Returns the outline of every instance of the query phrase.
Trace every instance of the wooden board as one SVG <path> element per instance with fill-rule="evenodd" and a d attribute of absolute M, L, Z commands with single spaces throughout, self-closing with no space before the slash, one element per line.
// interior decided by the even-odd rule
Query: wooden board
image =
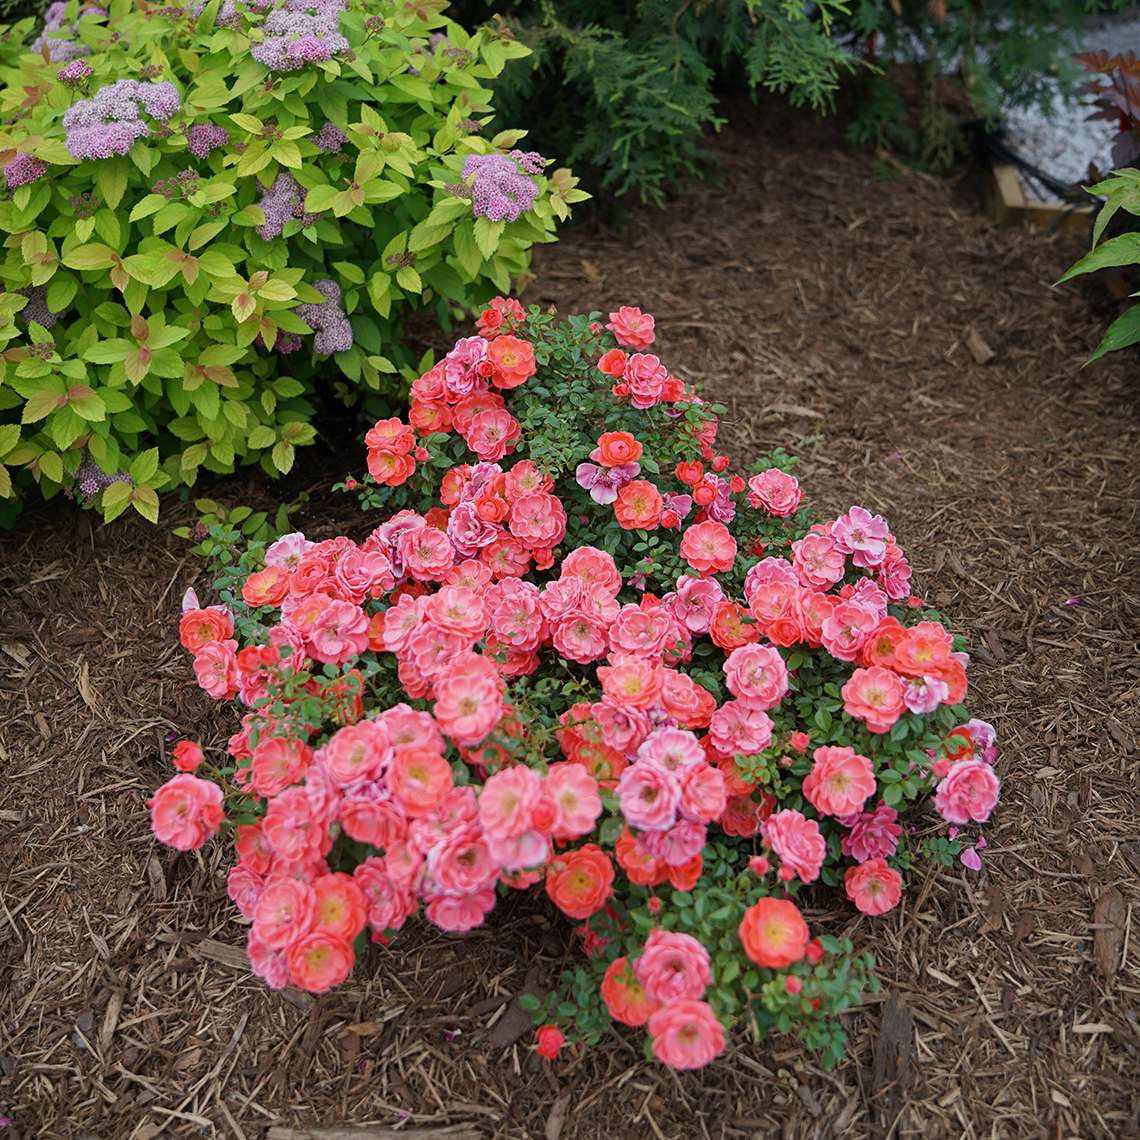
<path fill-rule="evenodd" d="M 992 169 L 986 188 L 987 208 L 994 220 L 1001 226 L 1009 226 L 1029 224 L 1039 228 L 1088 228 L 1095 211 L 1095 205 L 1073 207 L 1067 204 L 1039 202 L 1025 197 L 1016 168 L 1009 164 L 997 164 Z"/>

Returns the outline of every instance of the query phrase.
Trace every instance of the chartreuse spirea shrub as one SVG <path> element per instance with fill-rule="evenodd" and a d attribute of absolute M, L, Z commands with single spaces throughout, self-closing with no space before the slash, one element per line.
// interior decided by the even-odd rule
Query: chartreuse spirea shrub
<path fill-rule="evenodd" d="M 224 756 L 185 739 L 173 752 L 178 773 L 150 801 L 154 834 L 179 850 L 197 849 L 224 826 L 236 842 L 228 893 L 248 922 L 250 967 L 271 986 L 323 991 L 344 981 L 371 941 L 383 944 L 416 915 L 450 933 L 477 928 L 510 891 L 535 890 L 574 923 L 583 953 L 548 999 L 532 999 L 542 1055 L 553 1056 L 564 1041 L 595 1043 L 613 1022 L 646 1027 L 651 1054 L 675 1068 L 700 1068 L 725 1050 L 729 1031 L 795 1033 L 834 1064 L 845 1043 L 838 1017 L 874 982 L 872 957 L 807 917 L 839 896 L 870 917 L 897 907 L 916 859 L 979 861 L 959 831 L 987 822 L 999 796 L 994 729 L 965 712 L 968 661 L 960 641 L 910 589 L 911 567 L 884 519 L 861 506 L 821 519 L 804 505 L 791 458 L 779 451 L 740 471 L 716 448 L 717 412 L 653 355 L 654 319 L 633 308 L 565 321 L 498 299 L 445 358 L 413 382 L 410 420 L 382 419 L 366 435 L 368 476 L 350 482 L 378 523 L 362 543 L 342 537 L 314 543 L 298 532 L 251 546 L 221 573 L 212 605 L 188 593 L 179 629 L 201 688 L 242 712 Z"/>
<path fill-rule="evenodd" d="M 493 115 L 488 83 L 522 47 L 484 30 L 471 36 L 444 15 L 439 1 L 282 0 L 161 7 L 116 0 L 106 9 L 53 3 L 38 37 L 0 71 L 0 157 L 4 178 L 0 217 L 5 252 L 0 267 L 0 495 L 21 494 L 35 483 L 46 497 L 65 490 L 98 503 L 110 519 L 129 506 L 154 519 L 159 489 L 257 461 L 269 473 L 289 471 L 297 447 L 314 441 L 312 396 L 320 390 L 398 392 L 401 368 L 416 374 L 400 341 L 401 321 L 413 309 L 428 308 L 446 321 L 453 312 L 477 308 L 526 270 L 532 243 L 552 240 L 556 223 L 582 195 L 567 169 L 550 172 L 542 155 L 517 149 L 522 132 L 484 130 Z"/>

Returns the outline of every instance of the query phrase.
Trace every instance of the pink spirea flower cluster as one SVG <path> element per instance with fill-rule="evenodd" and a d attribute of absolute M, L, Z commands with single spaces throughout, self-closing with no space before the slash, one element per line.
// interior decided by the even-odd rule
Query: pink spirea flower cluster
<path fill-rule="evenodd" d="M 55 0 L 44 12 L 42 31 L 32 43 L 31 50 L 37 53 L 46 51 L 48 60 L 58 63 L 65 63 L 91 55 L 91 48 L 77 38 L 81 21 L 90 17 L 104 17 L 108 14 L 105 9 L 92 5 L 83 7 L 75 20 L 71 20 L 68 14 L 70 6 L 66 0 Z"/>
<path fill-rule="evenodd" d="M 461 175 L 465 180 L 472 179 L 472 208 L 475 217 L 485 217 L 492 221 L 515 221 L 530 209 L 538 193 L 538 186 L 525 170 L 538 173 L 533 167 L 537 164 L 528 154 L 520 153 L 520 158 L 497 153 L 483 155 L 471 154 L 465 160 Z"/>
<path fill-rule="evenodd" d="M 222 824 L 220 781 L 243 809 L 228 893 L 248 921 L 251 968 L 269 984 L 322 992 L 346 979 L 361 933 L 383 944 L 417 912 L 448 933 L 479 927 L 502 893 L 537 886 L 579 927 L 605 1009 L 615 1022 L 646 1027 L 654 1056 L 674 1068 L 700 1068 L 725 1049 L 724 950 L 736 947 L 769 1000 L 809 1017 L 829 992 L 812 972 L 829 951 L 811 933 L 795 897 L 800 885 L 837 881 L 858 911 L 876 917 L 899 905 L 910 847 L 896 809 L 904 783 L 924 792 L 955 827 L 989 820 L 999 793 L 994 729 L 980 720 L 957 724 L 968 662 L 940 622 L 914 612 L 909 566 L 884 520 L 859 506 L 814 525 L 800 517 L 802 491 L 793 476 L 773 468 L 745 480 L 715 450 L 715 418 L 684 392 L 621 411 L 559 471 L 548 471 L 528 455 L 517 409 L 548 350 L 516 301 L 497 299 L 444 358 L 412 383 L 410 417 L 379 420 L 366 435 L 371 494 L 414 494 L 362 539 L 280 536 L 240 583 L 240 605 L 204 607 L 188 592 L 179 630 L 200 687 L 216 700 L 235 700 L 245 712 L 228 748 L 232 775 L 221 775 L 193 741 L 175 749 L 176 776 L 150 801 L 155 835 L 183 851 L 201 846 Z M 673 567 L 652 593 L 591 534 L 617 544 L 633 522 L 662 542 L 654 557 Z M 611 315 L 612 332 L 630 348 L 653 344 L 653 318 L 625 308 Z M 686 931 L 657 919 L 672 891 L 700 900 Z M 577 458 L 601 473 L 634 468 L 612 498 L 583 483 Z M 926 751 L 890 749 L 887 734 L 902 718 Z M 555 1057 L 565 1037 L 550 1024 L 539 1038 L 543 1056 Z M 700 911 L 731 926 L 703 942 Z M 725 858 L 737 852 L 740 878 L 722 883 Z M 374 686 L 384 682 L 399 697 L 374 708 Z M 713 857 L 719 900 L 706 908 Z"/>
<path fill-rule="evenodd" d="M 295 72 L 309 63 L 327 60 L 349 49 L 349 43 L 339 30 L 340 18 L 345 6 L 338 0 L 285 0 L 281 6 L 272 8 L 261 22 L 262 40 L 251 43 L 250 54 L 273 72 Z"/>
<path fill-rule="evenodd" d="M 58 73 L 58 79 L 66 86 L 75 88 L 83 85 L 93 73 L 92 67 L 84 59 L 75 59 L 65 65 Z"/>
<path fill-rule="evenodd" d="M 135 80 L 120 80 L 100 88 L 91 99 L 79 100 L 64 113 L 65 146 L 74 157 L 80 159 L 98 159 L 127 154 L 135 141 L 150 134 L 150 128 L 141 117 L 143 113 L 154 119 L 166 121 L 179 110 L 181 103 L 177 89 L 169 82 L 143 82 Z"/>
<path fill-rule="evenodd" d="M 43 176 L 48 170 L 47 164 L 29 154 L 19 153 L 4 166 L 2 171 L 9 190 L 13 190 L 21 186 L 33 183 Z"/>
<path fill-rule="evenodd" d="M 295 219 L 307 227 L 319 218 L 319 214 L 307 213 L 304 209 L 306 193 L 291 174 L 282 170 L 276 176 L 272 184 L 263 190 L 259 204 L 264 214 L 265 221 L 256 228 L 256 233 L 264 240 L 269 241 L 281 236 L 287 223 Z"/>
<path fill-rule="evenodd" d="M 221 149 L 229 144 L 229 131 L 224 127 L 213 124 L 197 124 L 192 126 L 187 135 L 187 146 L 192 155 L 198 158 L 206 158 L 214 149 Z"/>
<path fill-rule="evenodd" d="M 330 354 L 351 349 L 353 342 L 353 334 L 351 325 L 341 306 L 341 289 L 337 282 L 330 279 L 314 281 L 314 287 L 327 299 L 322 304 L 300 304 L 294 310 L 299 317 L 312 327 L 315 333 L 314 346 L 317 353 Z M 280 351 L 287 352 L 289 348 L 284 346 Z"/>

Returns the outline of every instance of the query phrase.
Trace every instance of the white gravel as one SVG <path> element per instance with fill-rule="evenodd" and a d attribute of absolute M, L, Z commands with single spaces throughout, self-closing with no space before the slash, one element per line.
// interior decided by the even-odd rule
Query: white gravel
<path fill-rule="evenodd" d="M 1032 108 L 1010 108 L 1005 115 L 1007 126 L 1006 143 L 1028 162 L 1060 181 L 1079 184 L 1086 180 L 1090 162 L 1104 172 L 1112 168 L 1111 147 L 1116 131 L 1115 124 L 1104 120 L 1088 121 L 1091 105 L 1086 98 L 1070 102 L 1057 97 L 1048 111 Z M 1130 49 L 1140 54 L 1140 18 L 1111 19 L 1087 28 L 1081 37 L 1080 51 L 1105 50 L 1119 53 Z M 1040 200 L 1054 200 L 1054 195 L 1022 174 L 1022 182 L 1027 196 Z"/>

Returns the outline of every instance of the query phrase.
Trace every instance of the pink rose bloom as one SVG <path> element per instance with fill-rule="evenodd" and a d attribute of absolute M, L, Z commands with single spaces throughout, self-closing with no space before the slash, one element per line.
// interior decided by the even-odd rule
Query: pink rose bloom
<path fill-rule="evenodd" d="M 996 761 L 998 752 L 997 745 L 997 733 L 992 725 L 979 719 L 971 719 L 964 727 L 970 732 L 975 757 L 979 757 L 987 763 L 992 764 Z"/>
<path fill-rule="evenodd" d="M 276 540 L 266 549 L 264 559 L 266 566 L 281 566 L 291 570 L 297 566 L 305 554 L 314 544 L 305 538 L 304 533 L 294 532 L 282 536 Z"/>
<path fill-rule="evenodd" d="M 607 623 L 600 618 L 578 610 L 571 610 L 553 622 L 551 639 L 554 647 L 561 656 L 581 664 L 593 662 L 605 656 L 608 650 Z"/>
<path fill-rule="evenodd" d="M 720 755 L 754 754 L 762 752 L 770 745 L 772 737 L 772 721 L 765 711 L 738 700 L 729 700 L 713 713 L 709 727 L 709 735 L 714 747 Z"/>
<path fill-rule="evenodd" d="M 323 609 L 309 635 L 310 652 L 315 659 L 324 663 L 341 664 L 358 656 L 367 650 L 369 619 L 359 606 L 346 601 L 333 601 Z"/>
<path fill-rule="evenodd" d="M 773 583 L 782 583 L 794 587 L 799 586 L 800 582 L 795 570 L 790 562 L 783 558 L 767 556 L 750 568 L 745 578 L 744 595 L 750 605 L 752 592 L 761 585 Z"/>
<path fill-rule="evenodd" d="M 613 597 L 620 591 L 622 583 L 621 575 L 612 556 L 607 552 L 591 546 L 583 546 L 570 551 L 561 562 L 560 577 L 564 580 L 575 579 L 585 587 L 601 584 Z"/>
<path fill-rule="evenodd" d="M 316 919 L 316 893 L 308 882 L 289 877 L 277 879 L 269 883 L 262 892 L 254 914 L 253 925 L 260 940 L 270 949 L 284 949 L 312 930 Z"/>
<path fill-rule="evenodd" d="M 903 694 L 904 703 L 911 712 L 918 714 L 927 714 L 933 711 L 948 698 L 950 690 L 946 683 L 934 677 L 909 677 L 906 683 Z"/>
<path fill-rule="evenodd" d="M 665 830 L 674 823 L 680 800 L 680 783 L 673 774 L 653 764 L 638 762 L 628 767 L 622 772 L 617 789 L 622 814 L 630 825 L 642 830 Z"/>
<path fill-rule="evenodd" d="M 652 407 L 660 401 L 668 375 L 668 371 L 656 355 L 638 352 L 630 356 L 625 365 L 623 376 L 624 383 L 629 387 L 631 406 L 637 409 L 644 410 Z"/>
<path fill-rule="evenodd" d="M 247 942 L 247 951 L 252 972 L 272 989 L 279 990 L 285 988 L 291 981 L 284 951 L 270 948 L 257 936 L 256 931 L 251 928 Z"/>
<path fill-rule="evenodd" d="M 254 792 L 264 798 L 272 797 L 302 779 L 312 760 L 312 753 L 307 744 L 297 740 L 263 736 L 253 750 L 251 765 L 251 785 Z"/>
<path fill-rule="evenodd" d="M 541 609 L 539 588 L 531 583 L 508 578 L 487 588 L 485 600 L 488 609 L 490 630 L 499 641 L 507 643 L 514 649 L 526 652 L 536 650 L 548 634 L 548 628 Z"/>
<path fill-rule="evenodd" d="M 638 846 L 652 855 L 654 859 L 668 867 L 681 867 L 690 862 L 702 851 L 707 841 L 707 826 L 703 823 L 687 819 L 680 819 L 667 829 L 641 832 L 637 838 Z"/>
<path fill-rule="evenodd" d="M 337 561 L 333 574 L 333 580 L 339 594 L 344 599 L 359 604 L 367 597 L 377 597 L 393 589 L 396 583 L 390 560 L 384 552 L 359 549 L 347 553 Z"/>
<path fill-rule="evenodd" d="M 818 878 L 826 852 L 826 844 L 816 821 L 807 819 L 802 813 L 788 808 L 773 814 L 761 825 L 761 835 L 784 866 L 788 868 L 805 884 L 813 882 Z"/>
<path fill-rule="evenodd" d="M 265 886 L 265 879 L 246 866 L 239 863 L 230 869 L 227 878 L 227 896 L 238 907 L 239 911 L 245 919 L 252 921 Z"/>
<path fill-rule="evenodd" d="M 858 602 L 871 609 L 875 612 L 878 622 L 882 621 L 887 615 L 888 604 L 890 599 L 880 586 L 872 578 L 862 578 L 852 587 L 843 587 L 844 591 L 850 589 L 850 599 Z"/>
<path fill-rule="evenodd" d="M 903 552 L 894 542 L 889 541 L 883 561 L 877 569 L 879 581 L 883 589 L 891 600 L 898 601 L 909 596 L 912 572 L 911 568 Z"/>
<path fill-rule="evenodd" d="M 897 823 L 897 811 L 886 803 L 881 803 L 872 811 L 865 811 L 853 818 L 840 819 L 841 824 L 850 829 L 842 838 L 841 849 L 844 855 L 861 863 L 873 858 L 885 858 L 895 853 L 902 828 Z"/>
<path fill-rule="evenodd" d="M 680 778 L 685 771 L 696 766 L 707 766 L 707 760 L 704 750 L 697 738 L 692 732 L 674 727 L 660 727 L 651 732 L 637 750 L 637 760 L 652 764 L 664 770 L 675 773 Z"/>
<path fill-rule="evenodd" d="M 788 690 L 788 675 L 784 660 L 774 647 L 750 644 L 734 649 L 727 658 L 724 667 L 727 687 L 742 702 L 752 707 L 769 710 L 779 704 Z"/>
<path fill-rule="evenodd" d="M 448 518 L 446 534 L 452 544 L 456 556 L 464 559 L 472 557 L 480 550 L 494 544 L 504 534 L 500 525 L 480 519 L 474 501 L 463 501 L 453 508 Z"/>
<path fill-rule="evenodd" d="M 447 534 L 433 527 L 423 526 L 404 532 L 401 538 L 401 555 L 408 572 L 418 581 L 441 581 L 455 564 L 456 550 Z"/>
<path fill-rule="evenodd" d="M 473 642 L 482 636 L 487 626 L 487 612 L 482 598 L 473 590 L 463 587 L 445 585 L 429 597 L 424 612 L 425 619 L 442 629 L 457 633 Z"/>
<path fill-rule="evenodd" d="M 605 327 L 613 332 L 617 342 L 625 347 L 640 350 L 646 348 L 655 341 L 655 322 L 653 316 L 642 312 L 639 307 L 621 306 L 617 311 L 609 314 L 610 320 Z"/>
<path fill-rule="evenodd" d="M 871 761 L 847 746 L 822 746 L 815 750 L 812 770 L 803 781 L 803 795 L 821 815 L 848 816 L 861 811 L 867 799 L 874 794 L 876 784 Z"/>
<path fill-rule="evenodd" d="M 497 724 L 502 714 L 502 688 L 495 665 L 488 658 L 466 651 L 453 659 L 435 681 L 436 700 L 433 712 L 444 732 L 463 746 L 473 746 L 483 740 Z"/>
<path fill-rule="evenodd" d="M 970 758 L 953 764 L 936 789 L 935 808 L 949 823 L 963 825 L 972 822 L 985 823 L 998 803 L 1000 791 L 1000 782 L 991 765 L 982 760 Z"/>
<path fill-rule="evenodd" d="M 555 495 L 539 492 L 522 495 L 512 506 L 508 524 L 511 533 L 531 549 L 552 548 L 562 541 L 566 528 L 566 513 L 561 502 Z"/>
<path fill-rule="evenodd" d="M 489 836 L 503 839 L 518 835 L 530 829 L 534 810 L 542 795 L 542 779 L 538 772 L 525 766 L 515 766 L 498 770 L 488 778 L 479 794 L 479 821 L 483 829 Z"/>
<path fill-rule="evenodd" d="M 597 782 L 583 764 L 571 762 L 559 762 L 550 766 L 544 782 L 544 795 L 554 807 L 554 817 L 551 832 L 554 839 L 563 840 L 578 838 L 592 831 L 602 810 Z"/>
<path fill-rule="evenodd" d="M 377 722 L 364 720 L 354 725 L 341 728 L 331 737 L 322 750 L 322 758 L 332 782 L 340 787 L 375 778 L 390 759 L 392 754 L 387 735 Z"/>
<path fill-rule="evenodd" d="M 608 631 L 610 646 L 614 652 L 647 657 L 661 657 L 673 632 L 673 622 L 671 617 L 663 608 L 645 609 L 632 603 L 622 607 Z"/>
<path fill-rule="evenodd" d="M 425 893 L 456 895 L 472 894 L 493 885 L 499 869 L 492 857 L 479 826 L 475 824 L 462 827 L 448 835 L 433 847 L 426 855 Z"/>
<path fill-rule="evenodd" d="M 442 752 L 444 748 L 443 738 L 433 717 L 429 713 L 413 709 L 406 704 L 401 703 L 383 711 L 375 720 L 382 726 L 394 748 L 414 748 L 437 752 Z"/>
<path fill-rule="evenodd" d="M 199 686 L 215 700 L 230 700 L 237 694 L 239 687 L 236 655 L 237 643 L 233 639 L 221 641 L 211 641 L 202 646 L 194 655 L 194 670 Z"/>
<path fill-rule="evenodd" d="M 388 873 L 384 859 L 372 855 L 353 870 L 353 879 L 361 890 L 366 902 L 368 923 L 375 933 L 399 929 L 416 908 L 415 894 L 405 885 L 397 884 Z"/>
<path fill-rule="evenodd" d="M 286 960 L 292 982 L 299 988 L 311 993 L 323 993 L 340 984 L 348 977 L 355 960 L 352 944 L 348 940 L 317 930 L 294 943 L 286 950 Z"/>
<path fill-rule="evenodd" d="M 708 633 L 716 605 L 724 599 L 724 590 L 715 578 L 705 578 L 683 575 L 677 579 L 676 590 L 667 600 L 672 614 L 694 634 Z"/>
<path fill-rule="evenodd" d="M 284 621 L 270 628 L 268 636 L 269 644 L 281 650 L 288 649 L 288 653 L 282 655 L 282 665 L 295 673 L 303 668 L 308 658 L 304 636 L 291 622 Z"/>
<path fill-rule="evenodd" d="M 187 773 L 179 773 L 159 788 L 148 802 L 151 813 L 151 828 L 158 841 L 179 850 L 186 851 L 198 849 L 217 832 L 224 816 L 222 791 L 217 785 Z"/>
<path fill-rule="evenodd" d="M 463 933 L 478 927 L 495 905 L 496 894 L 493 886 L 465 895 L 441 895 L 428 899 L 425 911 L 426 918 L 445 932 Z"/>
<path fill-rule="evenodd" d="M 454 832 L 464 829 L 466 825 L 475 824 L 478 819 L 478 804 L 475 789 L 469 786 L 455 786 L 426 814 L 412 821 L 409 830 L 410 841 L 426 855 L 440 843 L 444 841 Z"/>
<path fill-rule="evenodd" d="M 389 791 L 376 781 L 366 781 L 346 789 L 337 806 L 337 816 L 345 833 L 352 839 L 385 850 L 406 839 L 409 825 L 408 817 Z"/>
<path fill-rule="evenodd" d="M 707 1065 L 724 1050 L 725 1040 L 724 1029 L 710 1006 L 703 1001 L 683 1000 L 659 1009 L 649 1018 L 648 1027 L 654 1055 L 659 1061 L 679 1070 L 697 1069 Z"/>
<path fill-rule="evenodd" d="M 469 448 L 483 461 L 497 461 L 503 458 L 518 440 L 520 432 L 520 424 L 507 410 L 494 408 L 482 411 L 475 415 L 464 436 Z"/>
<path fill-rule="evenodd" d="M 681 541 L 679 551 L 683 560 L 703 575 L 731 571 L 737 552 L 737 543 L 726 526 L 720 522 L 707 520 L 689 526 L 685 531 Z"/>
<path fill-rule="evenodd" d="M 841 690 L 844 701 L 844 711 L 849 715 L 865 722 L 871 732 L 884 733 L 890 730 L 904 711 L 903 684 L 898 675 L 885 667 L 875 666 L 867 669 L 857 668 Z"/>
<path fill-rule="evenodd" d="M 706 764 L 685 769 L 681 774 L 682 788 L 680 810 L 687 819 L 706 824 L 720 818 L 727 805 L 727 794 L 724 773 L 717 767 Z"/>
<path fill-rule="evenodd" d="M 652 729 L 648 713 L 643 709 L 619 704 L 607 698 L 591 705 L 591 715 L 599 726 L 605 744 L 623 753 L 634 752 Z"/>
<path fill-rule="evenodd" d="M 888 865 L 884 858 L 873 858 L 857 866 L 848 868 L 843 879 L 847 896 L 862 913 L 873 916 L 882 915 L 897 906 L 901 898 L 902 879 L 899 873 Z"/>
<path fill-rule="evenodd" d="M 711 960 L 707 950 L 700 941 L 688 934 L 656 928 L 650 932 L 641 954 L 634 963 L 634 974 L 651 998 L 662 1005 L 686 999 L 701 999 L 712 980 Z"/>
<path fill-rule="evenodd" d="M 492 584 L 492 573 L 488 567 L 476 559 L 468 558 L 454 566 L 448 573 L 444 580 L 444 585 L 459 586 L 473 590 L 482 596 L 486 588 Z"/>
<path fill-rule="evenodd" d="M 880 616 L 877 611 L 856 600 L 842 602 L 831 610 L 822 624 L 821 633 L 822 644 L 832 656 L 839 660 L 856 661 L 860 651 L 880 623 Z"/>
<path fill-rule="evenodd" d="M 813 589 L 826 590 L 843 578 L 846 561 L 844 554 L 830 537 L 816 532 L 811 532 L 792 544 L 793 559 L 792 564 L 801 583 Z"/>
<path fill-rule="evenodd" d="M 263 836 L 278 857 L 291 861 L 321 857 L 329 847 L 327 829 L 323 829 L 304 787 L 295 786 L 286 789 L 271 800 L 262 824 Z"/>
<path fill-rule="evenodd" d="M 771 468 L 751 477 L 748 482 L 748 502 L 754 508 L 762 508 L 777 517 L 788 517 L 794 514 L 799 506 L 803 496 L 798 480 L 793 476 L 775 468 Z"/>
<path fill-rule="evenodd" d="M 848 512 L 836 519 L 832 525 L 832 539 L 838 548 L 846 554 L 851 554 L 856 565 L 863 567 L 878 567 L 885 557 L 887 544 L 891 537 L 889 526 L 883 518 L 859 506 L 852 506 Z"/>
<path fill-rule="evenodd" d="M 430 680 L 439 676 L 457 655 L 470 650 L 471 639 L 462 635 L 425 622 L 416 628 L 409 637 L 401 656 L 408 661 L 420 675 Z"/>

